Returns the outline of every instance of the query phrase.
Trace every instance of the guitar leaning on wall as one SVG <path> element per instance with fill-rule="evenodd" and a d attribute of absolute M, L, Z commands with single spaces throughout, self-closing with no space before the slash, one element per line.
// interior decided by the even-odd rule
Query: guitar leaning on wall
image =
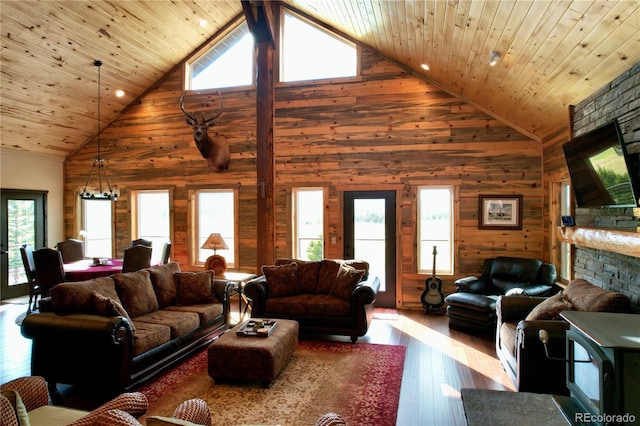
<path fill-rule="evenodd" d="M 442 280 L 436 277 L 436 266 L 437 246 L 433 246 L 433 275 L 425 280 L 425 287 L 426 287 L 421 296 L 421 302 L 424 308 L 429 312 L 438 312 L 444 303 L 444 295 L 442 292 Z"/>

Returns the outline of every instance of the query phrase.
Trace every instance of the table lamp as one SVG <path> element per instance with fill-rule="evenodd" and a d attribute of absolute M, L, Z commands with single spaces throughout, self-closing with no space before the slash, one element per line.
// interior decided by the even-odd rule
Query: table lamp
<path fill-rule="evenodd" d="M 209 270 L 213 270 L 215 275 L 222 275 L 227 269 L 226 261 L 224 257 L 216 253 L 218 249 L 222 250 L 230 248 L 219 233 L 211 233 L 201 248 L 204 249 L 210 249 L 214 250 L 214 255 L 208 257 L 205 263 L 205 269 Z"/>

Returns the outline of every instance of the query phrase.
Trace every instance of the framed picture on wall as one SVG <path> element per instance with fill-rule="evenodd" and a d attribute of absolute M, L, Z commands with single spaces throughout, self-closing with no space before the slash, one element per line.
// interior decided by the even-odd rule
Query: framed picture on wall
<path fill-rule="evenodd" d="M 479 202 L 478 225 L 479 229 L 491 229 L 522 230 L 522 195 L 511 195 L 507 196 L 499 195 L 479 195 Z"/>

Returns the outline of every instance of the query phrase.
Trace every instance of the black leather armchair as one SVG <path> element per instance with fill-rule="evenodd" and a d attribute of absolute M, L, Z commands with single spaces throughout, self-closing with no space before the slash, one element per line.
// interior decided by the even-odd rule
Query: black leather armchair
<path fill-rule="evenodd" d="M 523 295 L 534 296 L 551 296 L 561 289 L 555 284 L 556 276 L 555 265 L 544 263 L 540 260 L 514 257 L 498 257 L 485 260 L 481 276 L 473 276 L 460 279 L 455 282 L 457 288 L 456 293 L 447 296 L 445 300 L 447 304 L 447 313 L 450 328 L 491 333 L 495 331 L 496 319 L 496 303 L 499 296 Z"/>

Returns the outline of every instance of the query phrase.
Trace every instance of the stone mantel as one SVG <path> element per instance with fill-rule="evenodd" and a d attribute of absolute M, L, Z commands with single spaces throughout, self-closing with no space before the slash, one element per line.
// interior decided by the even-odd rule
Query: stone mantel
<path fill-rule="evenodd" d="M 629 232 L 610 229 L 602 229 L 582 227 L 567 227 L 559 226 L 557 229 L 557 234 L 560 240 L 567 243 L 597 249 L 608 251 L 640 258 L 640 233 Z"/>

